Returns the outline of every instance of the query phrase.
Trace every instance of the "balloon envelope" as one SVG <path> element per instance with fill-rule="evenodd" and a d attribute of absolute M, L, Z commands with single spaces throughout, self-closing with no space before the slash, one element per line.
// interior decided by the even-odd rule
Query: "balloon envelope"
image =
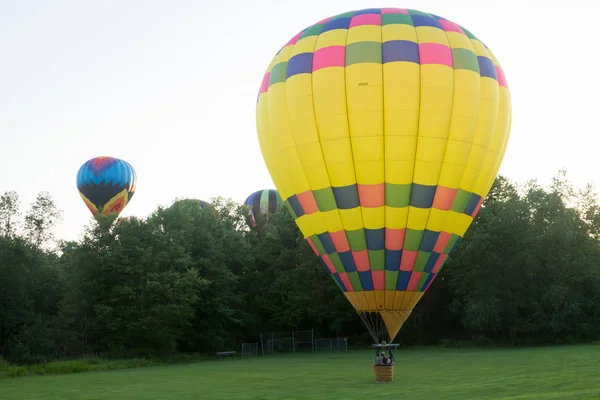
<path fill-rule="evenodd" d="M 257 226 L 257 219 L 259 215 L 263 216 L 268 219 L 269 215 L 274 213 L 284 204 L 279 194 L 276 190 L 269 189 L 265 189 L 254 192 L 245 199 L 243 204 L 249 208 L 249 212 L 247 217 L 247 221 L 250 226 L 255 227 Z"/>
<path fill-rule="evenodd" d="M 468 30 L 442 17 L 413 10 L 385 8 L 347 12 L 321 21 L 303 30 L 289 40 L 271 61 L 260 87 L 256 109 L 258 137 L 263 157 L 276 187 L 306 239 L 340 288 L 362 317 L 376 313 L 381 315 L 392 340 L 423 294 L 431 284 L 477 214 L 497 174 L 508 142 L 511 117 L 511 100 L 503 70 L 489 48 Z"/>
<path fill-rule="evenodd" d="M 93 158 L 85 162 L 79 169 L 76 180 L 77 186 L 79 193 L 86 205 L 93 215 L 100 213 L 106 215 L 113 213 L 118 215 L 130 201 L 136 189 L 137 176 L 133 167 L 125 161 L 117 158 L 101 156 Z"/>

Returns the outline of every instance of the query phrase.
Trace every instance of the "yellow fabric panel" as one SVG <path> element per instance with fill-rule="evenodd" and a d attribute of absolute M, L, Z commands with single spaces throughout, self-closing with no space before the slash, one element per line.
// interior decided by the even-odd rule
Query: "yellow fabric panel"
<path fill-rule="evenodd" d="M 279 157 L 272 147 L 274 142 L 273 133 L 271 129 L 268 111 L 268 95 L 264 92 L 260 97 L 257 107 L 257 124 L 259 143 L 266 165 L 270 173 L 274 183 L 278 190 L 282 199 L 286 199 L 294 194 L 294 189 L 290 182 L 286 179 L 284 167 L 281 164 Z"/>
<path fill-rule="evenodd" d="M 384 183 L 384 137 L 382 135 L 375 137 L 364 137 L 352 138 L 351 140 L 356 178 L 358 184 L 369 185 Z"/>
<path fill-rule="evenodd" d="M 440 29 L 436 27 L 424 26 L 420 26 L 415 28 L 417 33 L 418 43 L 434 43 L 449 46 L 448 38 L 445 31 Z"/>
<path fill-rule="evenodd" d="M 310 189 L 315 190 L 321 189 L 330 186 L 329 176 L 327 171 L 320 144 L 312 102 L 312 84 L 311 75 L 307 74 L 300 74 L 292 77 L 286 81 L 287 103 L 287 108 L 291 124 L 292 136 L 305 176 L 308 181 Z"/>
<path fill-rule="evenodd" d="M 379 229 L 384 228 L 385 224 L 385 205 L 380 207 L 375 207 L 369 208 L 365 207 L 361 207 L 362 216 L 364 225 L 364 228 L 371 229 Z"/>
<path fill-rule="evenodd" d="M 453 104 L 452 113 L 453 119 L 450 126 L 449 139 L 471 143 L 475 135 L 479 115 L 480 103 L 481 78 L 477 72 L 466 70 L 455 70 L 454 75 Z"/>
<path fill-rule="evenodd" d="M 316 41 L 315 50 L 316 51 L 322 48 L 333 46 L 346 46 L 346 38 L 349 30 L 343 29 L 334 29 L 326 32 L 318 36 Z"/>
<path fill-rule="evenodd" d="M 368 309 L 366 310 L 370 310 L 377 311 L 377 300 L 375 295 L 375 291 L 363 291 L 365 297 L 368 305 Z"/>
<path fill-rule="evenodd" d="M 438 185 L 450 188 L 458 188 L 465 170 L 464 165 L 459 165 L 447 161 L 448 158 L 459 157 L 457 156 L 464 155 L 467 159 L 471 146 L 469 143 L 449 141 L 446 153 L 447 157 L 442 167 L 439 178 Z"/>
<path fill-rule="evenodd" d="M 320 212 L 323 222 L 326 227 L 328 232 L 336 232 L 344 229 L 340 215 L 340 212 L 336 209 L 328 211 Z"/>
<path fill-rule="evenodd" d="M 403 301 L 406 296 L 408 292 L 404 291 L 396 291 L 394 302 L 393 309 L 396 310 L 400 309 L 401 305 L 402 305 Z"/>
<path fill-rule="evenodd" d="M 288 45 L 281 49 L 281 51 L 275 57 L 274 61 L 273 66 L 279 63 L 286 62 L 291 58 L 292 51 L 294 47 L 294 45 Z"/>
<path fill-rule="evenodd" d="M 427 222 L 426 229 L 436 232 L 439 232 L 443 230 L 446 219 L 447 219 L 448 211 L 440 210 L 435 208 L 431 208 L 430 214 Z"/>
<path fill-rule="evenodd" d="M 290 180 L 294 188 L 295 193 L 302 193 L 311 189 L 297 151 L 295 147 L 291 147 L 279 152 L 280 159 L 285 160 L 284 168 L 286 172 L 287 179 Z M 278 134 L 283 135 L 284 133 L 282 129 L 277 129 L 278 125 L 274 123 L 274 129 Z"/>
<path fill-rule="evenodd" d="M 352 137 L 378 136 L 383 136 L 383 79 L 382 68 L 380 64 L 370 63 L 364 63 L 360 64 L 354 64 L 346 67 L 346 77 L 347 107 L 349 115 L 350 130 Z"/>
<path fill-rule="evenodd" d="M 364 63 L 351 65 L 346 68 L 346 85 L 349 122 L 356 180 L 358 184 L 373 184 L 384 183 L 384 155 L 383 122 L 382 68 L 380 64 Z"/>
<path fill-rule="evenodd" d="M 384 310 L 395 312 L 406 311 L 410 312 L 423 296 L 423 292 L 403 291 L 392 291 L 377 290 L 373 291 L 349 292 L 343 292 L 350 303 L 360 312 L 380 312 Z M 387 306 L 391 301 L 393 297 L 393 306 L 389 309 Z"/>
<path fill-rule="evenodd" d="M 383 290 L 375 290 L 376 304 L 377 309 L 379 310 L 383 310 L 385 307 L 385 291 Z"/>
<path fill-rule="evenodd" d="M 316 234 L 320 234 L 326 231 L 326 229 L 319 211 L 318 213 L 305 214 L 296 219 L 296 223 L 299 228 L 302 232 L 305 237 L 308 237 Z"/>
<path fill-rule="evenodd" d="M 452 110 L 454 77 L 452 68 L 440 65 L 421 65 L 421 95 L 419 125 L 415 167 L 413 178 L 414 183 L 433 186 L 438 184 L 439 176 L 444 155 L 446 139 L 448 135 Z M 430 138 L 439 138 L 437 140 Z"/>
<path fill-rule="evenodd" d="M 384 308 L 387 310 L 393 310 L 394 301 L 395 295 L 397 291 L 390 291 L 386 290 L 385 293 L 385 301 Z"/>
<path fill-rule="evenodd" d="M 381 27 L 382 37 L 382 42 L 385 42 L 395 40 L 403 40 L 408 41 L 417 42 L 417 35 L 416 31 L 414 27 L 410 25 L 400 24 L 390 24 Z"/>
<path fill-rule="evenodd" d="M 471 150 L 460 186 L 464 190 L 482 195 L 483 193 L 476 191 L 476 185 L 483 171 L 485 159 L 487 154 L 497 118 L 498 92 L 498 85 L 492 78 L 480 78 L 481 82 L 481 97 L 479 115 L 477 126 Z"/>
<path fill-rule="evenodd" d="M 487 195 L 496 177 L 506 150 L 510 133 L 509 134 L 511 120 L 510 107 L 510 96 L 506 88 L 500 86 L 500 104 L 498 110 L 498 117 L 492 141 L 490 145 L 489 159 L 484 166 L 486 172 L 477 183 L 476 189 Z"/>
<path fill-rule="evenodd" d="M 348 186 L 356 183 L 348 122 L 348 115 L 346 105 L 346 89 L 344 67 L 330 67 L 313 72 L 313 100 L 315 113 L 324 159 L 328 170 L 331 186 Z"/>
<path fill-rule="evenodd" d="M 407 62 L 394 62 L 383 64 L 384 104 L 385 150 L 385 162 L 384 169 L 386 182 L 396 184 L 407 184 L 413 182 L 414 162 L 416 156 L 419 122 L 420 94 L 421 90 L 419 82 L 421 73 L 419 65 Z"/>
<path fill-rule="evenodd" d="M 421 230 L 425 229 L 427 223 L 428 217 L 429 219 L 430 208 L 420 208 L 409 206 L 408 216 L 407 223 L 407 228 L 415 230 Z"/>
<path fill-rule="evenodd" d="M 473 50 L 477 56 L 483 56 L 488 57 L 488 52 L 486 48 L 481 41 L 480 41 L 476 39 L 470 39 L 470 41 L 473 47 Z"/>
<path fill-rule="evenodd" d="M 402 229 L 406 228 L 407 224 L 408 215 L 409 207 L 396 208 L 385 206 L 385 227 L 392 229 Z"/>
<path fill-rule="evenodd" d="M 314 51 L 316 42 L 317 40 L 317 36 L 307 36 L 297 41 L 297 42 L 293 47 L 292 51 L 290 55 L 290 58 L 298 54 L 305 53 L 311 53 Z"/>
<path fill-rule="evenodd" d="M 451 32 L 446 32 L 447 40 L 448 38 L 448 43 L 451 48 L 460 48 L 467 49 L 473 51 L 473 47 L 468 37 L 461 33 L 455 32 L 449 31 Z"/>
<path fill-rule="evenodd" d="M 380 312 L 382 318 L 386 327 L 386 329 L 389 335 L 390 343 L 393 342 L 399 331 L 403 325 L 409 317 L 413 310 L 407 311 L 389 311 L 385 310 Z"/>
<path fill-rule="evenodd" d="M 358 297 L 361 307 L 362 307 L 361 310 L 367 310 L 371 308 L 369 301 L 369 300 L 367 297 L 367 293 L 370 293 L 365 291 L 361 291 L 356 294 L 358 294 L 357 298 Z"/>
<path fill-rule="evenodd" d="M 342 222 L 344 226 L 344 229 L 349 230 L 355 230 L 363 228 L 364 224 L 363 223 L 362 215 L 360 207 L 349 209 L 340 209 L 339 211 Z"/>
<path fill-rule="evenodd" d="M 381 26 L 369 25 L 361 25 L 349 29 L 346 40 L 346 45 L 349 45 L 353 43 L 370 41 L 373 42 L 381 42 L 382 36 L 381 30 Z"/>

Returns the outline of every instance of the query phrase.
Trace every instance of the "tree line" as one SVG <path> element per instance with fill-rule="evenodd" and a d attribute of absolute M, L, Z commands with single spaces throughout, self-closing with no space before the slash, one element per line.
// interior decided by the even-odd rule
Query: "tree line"
<path fill-rule="evenodd" d="M 240 343 L 257 341 L 260 332 L 314 329 L 317 337 L 347 337 L 354 343 L 368 343 L 371 339 L 356 313 L 319 262 L 285 208 L 258 224 L 257 229 L 247 229 L 244 207 L 228 199 L 214 198 L 211 207 L 200 207 L 197 200 L 181 199 L 168 208 L 158 207 L 147 219 L 116 220 L 103 216 L 86 228 L 81 241 L 56 241 L 53 232 L 62 215 L 48 192 L 41 192 L 22 217 L 18 195 L 12 191 L 0 196 L 0 356 L 12 362 L 25 364 L 98 353 L 106 357 L 153 357 L 181 353 L 200 353 L 239 348 Z M 501 342 L 513 344 L 555 343 L 598 339 L 600 328 L 600 211 L 593 186 L 577 189 L 567 180 L 565 171 L 560 171 L 548 188 L 532 180 L 521 186 L 500 175 L 474 222 L 396 339 L 404 345 L 449 343 L 469 339 L 481 344 Z"/>

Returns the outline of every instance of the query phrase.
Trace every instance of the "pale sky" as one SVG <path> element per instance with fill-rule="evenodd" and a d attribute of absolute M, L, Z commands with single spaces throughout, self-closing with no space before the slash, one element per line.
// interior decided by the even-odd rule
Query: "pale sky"
<path fill-rule="evenodd" d="M 241 202 L 254 190 L 274 187 L 261 156 L 255 129 L 255 107 L 257 94 L 265 69 L 276 52 L 296 33 L 319 20 L 349 10 L 378 7 L 412 8 L 441 16 L 468 28 L 494 52 L 504 69 L 512 95 L 513 119 L 510 142 L 500 173 L 518 181 L 536 177 L 546 184 L 561 166 L 567 168 L 572 179 L 579 185 L 592 180 L 600 187 L 598 146 L 600 102 L 599 2 L 590 0 L 555 1 L 533 0 L 410 0 L 381 2 L 370 0 L 102 0 L 0 0 L 0 193 L 15 189 L 21 197 L 23 211 L 41 190 L 49 191 L 65 215 L 56 235 L 65 239 L 77 239 L 92 217 L 76 191 L 75 176 L 82 162 L 99 155 L 108 155 L 128 160 L 138 172 L 137 192 L 122 214 L 146 217 L 160 204 L 167 206 L 177 197 L 210 198 L 220 195 Z"/>

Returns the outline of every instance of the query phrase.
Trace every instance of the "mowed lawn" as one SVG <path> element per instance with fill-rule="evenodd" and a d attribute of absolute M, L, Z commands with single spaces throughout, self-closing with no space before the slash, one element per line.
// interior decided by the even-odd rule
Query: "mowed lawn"
<path fill-rule="evenodd" d="M 252 399 L 369 399 L 378 398 L 399 399 L 461 399 L 600 399 L 600 345 L 584 345 L 539 348 L 481 350 L 428 348 L 403 350 L 396 353 L 396 380 L 390 384 L 375 384 L 372 368 L 373 351 L 350 351 L 346 353 L 316 353 L 211 361 L 188 364 L 112 371 L 6 379 L 0 380 L 0 400 L 60 399 L 97 400 L 135 399 L 233 399 L 237 400 Z"/>

